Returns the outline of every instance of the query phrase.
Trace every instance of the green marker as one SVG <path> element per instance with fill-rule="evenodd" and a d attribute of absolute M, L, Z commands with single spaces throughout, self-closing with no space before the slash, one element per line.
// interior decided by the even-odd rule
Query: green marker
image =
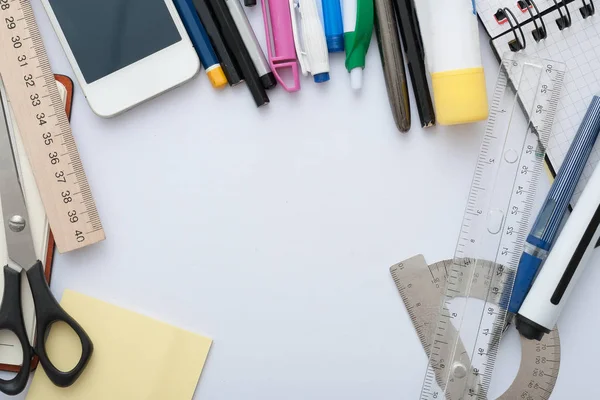
<path fill-rule="evenodd" d="M 343 0 L 343 14 L 344 36 L 346 55 L 346 60 L 345 65 L 350 74 L 351 87 L 354 89 L 362 89 L 362 71 L 365 67 L 365 59 L 369 47 L 374 26 L 374 11 L 373 0 Z"/>

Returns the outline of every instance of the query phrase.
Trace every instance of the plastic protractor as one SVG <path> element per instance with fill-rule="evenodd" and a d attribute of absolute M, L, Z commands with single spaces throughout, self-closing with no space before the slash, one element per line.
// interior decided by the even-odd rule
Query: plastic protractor
<path fill-rule="evenodd" d="M 418 255 L 390 267 L 390 271 L 422 345 L 428 356 L 446 281 L 447 274 L 452 264 L 452 260 L 447 260 L 428 265 L 422 255 Z M 558 330 L 555 328 L 540 341 L 531 341 L 521 337 L 521 363 L 515 379 L 508 389 L 497 400 L 513 400 L 517 399 L 532 400 L 545 400 L 549 398 L 555 386 L 560 366 L 560 342 Z M 482 279 L 480 288 L 476 283 L 470 290 L 470 296 L 476 297 L 484 294 L 483 286 L 485 285 Z M 460 340 L 456 351 L 464 351 L 464 346 Z"/>

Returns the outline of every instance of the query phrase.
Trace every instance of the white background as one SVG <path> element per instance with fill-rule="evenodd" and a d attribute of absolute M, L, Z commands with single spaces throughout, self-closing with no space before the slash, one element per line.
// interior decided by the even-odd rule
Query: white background
<path fill-rule="evenodd" d="M 452 257 L 484 124 L 421 130 L 413 99 L 413 128 L 406 135 L 396 131 L 390 111 L 377 46 L 373 37 L 361 94 L 352 93 L 342 54 L 332 55 L 331 82 L 319 86 L 304 78 L 300 93 L 288 94 L 279 87 L 270 93 L 272 104 L 257 110 L 245 85 L 215 92 L 203 73 L 189 83 L 110 121 L 95 117 L 76 87 L 72 126 L 107 235 L 107 241 L 69 254 L 56 254 L 51 290 L 59 297 L 65 288 L 70 288 L 215 339 L 197 390 L 195 400 L 417 399 L 427 361 L 388 271 L 390 265 L 421 252 L 430 263 Z M 599 398 L 596 370 L 600 349 L 595 338 L 600 326 L 600 314 L 593 304 L 600 304 L 600 269 L 592 267 L 586 271 L 561 318 L 562 366 L 553 399 Z M 39 1 L 32 1 L 54 72 L 74 76 Z M 482 31 L 481 44 L 489 91 L 493 90 L 498 66 Z M 264 39 L 261 10 L 246 9 L 262 43 Z M 516 374 L 517 359 L 500 364 L 498 374 Z"/>

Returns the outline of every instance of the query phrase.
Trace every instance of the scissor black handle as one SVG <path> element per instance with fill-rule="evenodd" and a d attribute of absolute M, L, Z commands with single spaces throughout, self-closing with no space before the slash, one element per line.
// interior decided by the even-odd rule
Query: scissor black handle
<path fill-rule="evenodd" d="M 33 353 L 24 324 L 22 313 L 21 300 L 21 274 L 6 265 L 4 268 L 4 290 L 2 300 L 0 307 L 0 330 L 12 331 L 17 337 L 21 345 L 23 357 L 22 365 L 18 373 L 12 379 L 8 380 L 0 379 L 0 391 L 9 395 L 15 395 L 20 393 L 25 389 L 28 380 Z"/>
<path fill-rule="evenodd" d="M 36 343 L 34 347 L 35 352 L 38 356 L 46 374 L 51 381 L 56 385 L 62 387 L 66 387 L 72 385 L 82 373 L 91 357 L 93 350 L 93 345 L 90 338 L 81 326 L 68 314 L 61 307 L 53 296 L 45 279 L 42 263 L 38 260 L 34 266 L 27 273 L 28 280 L 32 291 L 36 314 Z M 63 322 L 70 326 L 80 339 L 82 351 L 81 358 L 75 367 L 71 371 L 64 372 L 55 367 L 47 354 L 45 346 L 47 337 L 51 327 L 54 322 Z"/>

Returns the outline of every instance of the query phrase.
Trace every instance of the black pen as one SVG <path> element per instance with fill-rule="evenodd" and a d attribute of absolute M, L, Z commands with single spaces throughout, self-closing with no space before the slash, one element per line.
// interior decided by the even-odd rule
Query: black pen
<path fill-rule="evenodd" d="M 270 89 L 276 86 L 277 82 L 273 73 L 255 34 L 243 8 L 239 0 L 224 0 L 237 27 L 244 44 L 252 60 L 258 74 L 265 89 Z"/>
<path fill-rule="evenodd" d="M 427 79 L 427 71 L 424 59 L 424 49 L 419 27 L 416 11 L 414 5 L 413 0 L 394 0 L 395 4 L 395 9 L 403 45 L 406 55 L 414 93 L 417 104 L 418 111 L 422 127 L 429 127 L 435 125 L 435 114 L 431 96 Z"/>
<path fill-rule="evenodd" d="M 230 86 L 234 86 L 243 81 L 243 78 L 239 64 L 226 45 L 215 21 L 213 14 L 205 0 L 192 0 L 194 6 L 207 32 L 221 65 Z"/>
<path fill-rule="evenodd" d="M 379 47 L 389 101 L 397 128 L 402 132 L 406 132 L 410 129 L 411 123 L 411 119 L 409 97 L 403 55 L 394 12 L 392 0 L 374 0 L 375 16 L 375 29 Z"/>
<path fill-rule="evenodd" d="M 257 107 L 259 107 L 269 103 L 269 99 L 248 51 L 244 44 L 242 37 L 229 10 L 225 0 L 208 0 L 209 3 L 226 44 L 233 54 L 240 66 L 245 81 L 252 95 Z"/>

